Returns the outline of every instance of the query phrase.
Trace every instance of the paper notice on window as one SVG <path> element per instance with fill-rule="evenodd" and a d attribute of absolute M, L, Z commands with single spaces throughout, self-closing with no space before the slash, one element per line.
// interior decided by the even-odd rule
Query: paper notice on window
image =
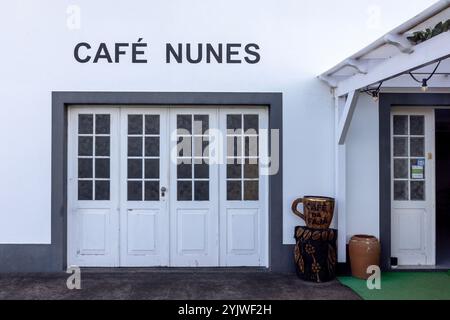
<path fill-rule="evenodd" d="M 411 177 L 412 179 L 423 180 L 424 178 L 424 165 L 412 165 L 411 172 Z"/>

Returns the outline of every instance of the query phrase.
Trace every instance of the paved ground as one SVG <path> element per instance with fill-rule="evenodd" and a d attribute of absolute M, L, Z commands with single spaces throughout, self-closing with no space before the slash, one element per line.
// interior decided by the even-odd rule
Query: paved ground
<path fill-rule="evenodd" d="M 359 299 L 357 295 L 336 281 L 324 284 L 312 284 L 303 282 L 294 275 L 277 274 L 260 271 L 233 271 L 229 272 L 221 271 L 140 271 L 82 270 L 82 290 L 68 290 L 66 286 L 67 274 L 50 274 L 0 275 L 0 299 L 133 299 L 140 300 L 144 299 L 193 300 L 211 299 L 216 300 L 228 299 L 235 300 L 247 299 L 254 300 L 306 300 L 329 299 L 334 300 Z"/>

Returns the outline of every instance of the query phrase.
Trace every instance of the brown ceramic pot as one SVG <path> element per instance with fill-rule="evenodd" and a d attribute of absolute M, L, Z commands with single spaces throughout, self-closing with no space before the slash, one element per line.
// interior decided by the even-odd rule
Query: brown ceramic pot
<path fill-rule="evenodd" d="M 325 230 L 329 228 L 331 224 L 333 218 L 335 205 L 335 200 L 331 198 L 325 197 L 308 196 L 303 198 L 295 200 L 292 206 L 292 210 L 294 213 L 305 221 L 308 228 L 320 230 Z M 304 213 L 300 212 L 298 209 L 298 205 L 303 203 Z"/>
<path fill-rule="evenodd" d="M 357 278 L 367 280 L 370 275 L 366 272 L 368 267 L 374 265 L 379 266 L 380 260 L 380 256 L 381 248 L 380 243 L 376 237 L 365 235 L 356 235 L 351 238 L 349 245 L 349 252 L 351 265 L 352 275 Z"/>

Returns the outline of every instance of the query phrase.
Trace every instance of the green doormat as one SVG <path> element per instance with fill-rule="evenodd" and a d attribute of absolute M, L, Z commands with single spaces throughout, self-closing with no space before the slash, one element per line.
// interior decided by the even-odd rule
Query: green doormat
<path fill-rule="evenodd" d="M 361 280 L 351 277 L 338 277 L 339 281 L 344 285 L 350 288 L 358 294 L 365 300 L 450 300 L 450 278 L 449 273 L 441 272 L 389 272 L 382 274 L 381 283 L 381 290 L 368 290 L 365 280 Z"/>

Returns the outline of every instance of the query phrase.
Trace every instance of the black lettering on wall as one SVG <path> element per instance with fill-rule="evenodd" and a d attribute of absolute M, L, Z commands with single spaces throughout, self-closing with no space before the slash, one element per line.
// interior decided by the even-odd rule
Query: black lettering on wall
<path fill-rule="evenodd" d="M 257 44 L 251 43 L 252 44 L 247 44 L 245 47 L 245 52 L 249 55 L 255 57 L 252 59 L 248 58 L 250 57 L 245 57 L 245 61 L 250 64 L 257 64 L 260 60 L 260 54 L 256 51 L 260 49 L 260 48 Z"/>
<path fill-rule="evenodd" d="M 74 49 L 74 57 L 77 62 L 82 63 L 86 63 L 90 61 L 91 57 L 90 55 L 86 55 L 86 57 L 84 58 L 80 58 L 79 51 L 81 47 L 84 47 L 89 50 L 92 47 L 87 43 L 83 42 L 77 44 Z"/>
<path fill-rule="evenodd" d="M 129 47 L 129 44 L 127 43 L 116 43 L 115 46 L 115 63 L 119 63 L 120 61 L 120 55 L 125 55 L 127 51 L 121 50 L 121 47 Z"/>
<path fill-rule="evenodd" d="M 196 64 L 203 63 L 210 64 L 215 62 L 219 64 L 225 63 L 228 64 L 239 64 L 243 63 L 256 64 L 260 62 L 261 58 L 259 45 L 255 43 L 250 43 L 245 45 L 240 43 L 230 43 L 226 44 L 220 43 L 215 44 L 209 43 L 198 43 L 194 44 L 188 43 L 180 43 L 173 45 L 170 43 L 166 43 L 166 63 L 169 64 L 175 61 L 179 64 L 185 61 L 190 64 Z M 128 54 L 132 55 L 131 59 L 132 63 L 143 64 L 149 62 L 145 57 L 148 45 L 147 43 L 141 42 L 144 38 L 139 38 L 137 42 L 131 43 L 127 43 L 121 42 L 112 44 L 111 53 L 108 49 L 106 43 L 100 43 L 98 47 L 93 49 L 89 43 L 83 42 L 76 44 L 73 55 L 76 61 L 80 63 L 89 63 L 87 62 L 97 63 L 103 59 L 108 63 L 120 63 L 122 58 Z M 95 50 L 95 54 L 89 55 L 91 49 Z"/>
<path fill-rule="evenodd" d="M 107 63 L 112 63 L 112 60 L 106 45 L 105 43 L 101 43 L 94 58 L 93 63 L 98 63 L 98 60 L 101 59 L 105 59 L 109 62 Z"/>
<path fill-rule="evenodd" d="M 177 63 L 182 63 L 182 56 L 183 50 L 182 45 L 180 42 L 178 45 L 178 50 L 175 50 L 171 44 L 167 43 L 166 46 L 166 63 L 171 63 L 171 56 L 174 58 Z"/>
<path fill-rule="evenodd" d="M 211 64 L 211 56 L 214 56 L 214 60 L 215 58 L 216 62 L 221 63 L 223 62 L 223 54 L 222 49 L 223 51 L 223 46 L 220 42 L 220 44 L 218 44 L 218 48 L 216 51 L 212 44 L 208 43 L 207 45 L 206 43 L 206 57 L 208 65 L 210 62 Z"/>
<path fill-rule="evenodd" d="M 239 51 L 237 50 L 232 50 L 235 48 L 241 48 L 241 44 L 236 44 L 238 43 L 233 44 L 227 44 L 227 54 L 226 52 L 227 59 L 227 63 L 232 64 L 240 64 L 242 60 L 238 59 L 234 59 L 231 57 L 239 55 Z"/>
<path fill-rule="evenodd" d="M 192 51 L 191 44 L 188 43 L 186 46 L 186 58 L 189 63 L 196 64 L 200 63 L 202 61 L 203 53 L 203 46 L 200 42 L 197 46 L 197 58 L 195 59 L 192 58 Z"/>
<path fill-rule="evenodd" d="M 132 62 L 135 63 L 147 63 L 147 60 L 145 59 L 138 59 L 138 55 L 144 55 L 145 53 L 145 51 L 141 50 L 138 49 L 141 48 L 146 48 L 147 46 L 147 44 L 145 43 L 141 43 L 142 39 L 143 38 L 139 38 L 137 43 L 133 43 L 132 46 Z"/>

